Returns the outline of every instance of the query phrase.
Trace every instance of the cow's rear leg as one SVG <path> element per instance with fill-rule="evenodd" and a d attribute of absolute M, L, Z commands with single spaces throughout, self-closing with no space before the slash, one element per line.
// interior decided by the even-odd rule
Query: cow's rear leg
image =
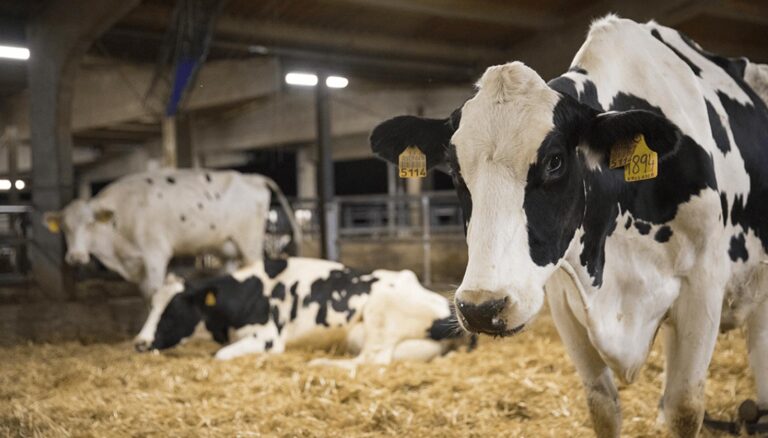
<path fill-rule="evenodd" d="M 750 365 L 756 382 L 758 406 L 762 409 L 768 409 L 768 299 L 765 299 L 750 316 L 747 323 L 747 340 Z M 764 418 L 760 421 L 768 421 L 768 418 Z"/>
<path fill-rule="evenodd" d="M 708 368 L 717 338 L 722 298 L 708 288 L 700 287 L 688 287 L 683 289 L 680 297 L 670 311 L 670 318 L 665 330 L 666 368 L 666 382 L 663 398 L 664 417 L 668 427 L 673 436 L 682 437 L 696 437 L 703 421 L 705 405 L 705 396 L 704 391 Z"/>
<path fill-rule="evenodd" d="M 621 427 L 621 414 L 619 396 L 613 380 L 612 373 L 590 342 L 587 331 L 574 316 L 569 307 L 565 295 L 569 289 L 576 287 L 568 275 L 562 270 L 558 270 L 547 283 L 546 290 L 548 301 L 555 325 L 563 343 L 581 378 L 586 392 L 588 408 L 595 432 L 598 437 L 619 437 Z M 578 293 L 575 289 L 571 293 Z"/>

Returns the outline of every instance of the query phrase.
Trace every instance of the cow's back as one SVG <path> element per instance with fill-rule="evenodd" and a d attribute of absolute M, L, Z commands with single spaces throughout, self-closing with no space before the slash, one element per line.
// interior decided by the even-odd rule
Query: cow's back
<path fill-rule="evenodd" d="M 94 204 L 114 210 L 117 230 L 140 246 L 157 242 L 168 245 L 174 253 L 194 253 L 202 249 L 218 245 L 242 230 L 257 226 L 262 234 L 271 196 L 262 176 L 246 175 L 231 171 L 183 170 L 162 170 L 131 175 L 123 178 L 110 185 L 94 198 Z"/>

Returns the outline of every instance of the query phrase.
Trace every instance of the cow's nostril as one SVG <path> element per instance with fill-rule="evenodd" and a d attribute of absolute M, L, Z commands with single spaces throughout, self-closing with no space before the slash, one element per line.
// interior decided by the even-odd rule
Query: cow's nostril
<path fill-rule="evenodd" d="M 503 298 L 494 300 L 488 300 L 479 304 L 472 304 L 462 301 L 457 302 L 459 310 L 462 320 L 469 330 L 479 332 L 490 334 L 499 334 L 506 331 L 506 323 L 501 314 L 506 307 L 509 300 L 507 296 Z"/>

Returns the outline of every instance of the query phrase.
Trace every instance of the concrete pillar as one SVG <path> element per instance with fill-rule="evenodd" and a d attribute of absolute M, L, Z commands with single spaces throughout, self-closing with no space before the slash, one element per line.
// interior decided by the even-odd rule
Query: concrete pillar
<path fill-rule="evenodd" d="M 422 178 L 409 178 L 405 180 L 406 182 L 406 194 L 410 196 L 419 196 L 422 191 Z M 421 205 L 419 200 L 415 200 L 409 203 L 410 219 L 410 223 L 413 227 L 421 223 Z"/>
<path fill-rule="evenodd" d="M 337 206 L 334 201 L 334 172 L 332 156 L 331 131 L 331 119 L 330 100 L 325 82 L 327 75 L 320 73 L 318 77 L 318 83 L 315 88 L 316 94 L 316 119 L 319 170 L 318 175 L 320 227 L 321 243 L 321 257 L 330 260 L 338 260 L 338 250 L 337 246 L 338 234 Z"/>
<path fill-rule="evenodd" d="M 315 146 L 303 146 L 298 149 L 296 155 L 297 177 L 297 197 L 301 199 L 317 198 L 317 166 Z"/>
<path fill-rule="evenodd" d="M 30 93 L 30 125 L 32 149 L 32 194 L 35 210 L 32 218 L 35 243 L 29 247 L 34 277 L 43 292 L 53 299 L 67 299 L 73 290 L 72 275 L 63 262 L 64 244 L 61 234 L 51 234 L 42 223 L 42 215 L 45 211 L 58 210 L 65 206 L 73 196 L 73 178 L 71 120 L 72 99 L 74 78 L 81 58 L 93 41 L 128 11 L 138 4 L 140 0 L 82 0 L 74 8 L 70 0 L 53 0 L 46 3 L 40 12 L 29 20 L 27 27 L 27 40 L 31 54 L 28 63 L 28 77 Z"/>
<path fill-rule="evenodd" d="M 178 114 L 175 116 L 164 117 L 161 124 L 163 167 L 172 168 L 191 168 L 195 166 L 195 152 L 193 146 L 190 117 L 189 115 Z"/>
<path fill-rule="evenodd" d="M 177 168 L 177 140 L 176 121 L 175 117 L 171 116 L 163 118 L 161 125 L 162 149 L 162 166 L 166 168 Z"/>

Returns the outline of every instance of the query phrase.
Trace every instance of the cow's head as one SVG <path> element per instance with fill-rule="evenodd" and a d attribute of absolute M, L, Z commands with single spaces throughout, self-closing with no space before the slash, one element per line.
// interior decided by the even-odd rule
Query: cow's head
<path fill-rule="evenodd" d="M 638 134 L 644 134 L 648 144 L 658 153 L 661 160 L 677 148 L 681 133 L 671 122 L 650 112 L 639 110 L 601 113 L 551 89 L 536 72 L 519 62 L 489 68 L 477 84 L 477 93 L 449 118 L 441 120 L 402 116 L 386 121 L 374 129 L 370 140 L 374 152 L 393 163 L 406 147 L 416 145 L 426 154 L 429 168 L 446 162 L 451 170 L 467 224 L 468 264 L 455 298 L 462 325 L 469 330 L 497 335 L 509 335 L 518 332 L 536 315 L 543 303 L 543 286 L 565 255 L 584 220 L 586 191 L 585 178 L 589 172 L 609 171 L 606 164 L 611 148 L 629 141 Z"/>
<path fill-rule="evenodd" d="M 91 203 L 77 198 L 61 211 L 46 212 L 43 217 L 44 223 L 51 232 L 56 233 L 63 231 L 67 245 L 67 252 L 64 260 L 71 265 L 89 263 L 89 253 L 101 253 L 99 246 L 108 243 L 108 239 L 98 239 L 94 236 L 100 233 L 100 228 L 109 226 L 115 216 L 112 210 L 100 208 L 94 209 Z"/>
<path fill-rule="evenodd" d="M 150 312 L 144 325 L 134 341 L 135 349 L 140 352 L 151 350 L 160 350 L 173 347 L 191 337 L 200 323 L 205 319 L 206 307 L 216 307 L 217 291 L 204 288 L 185 288 L 183 281 L 170 274 L 162 287 L 153 295 Z M 226 339 L 216 339 L 216 332 L 213 337 L 220 342 L 226 342 Z"/>

